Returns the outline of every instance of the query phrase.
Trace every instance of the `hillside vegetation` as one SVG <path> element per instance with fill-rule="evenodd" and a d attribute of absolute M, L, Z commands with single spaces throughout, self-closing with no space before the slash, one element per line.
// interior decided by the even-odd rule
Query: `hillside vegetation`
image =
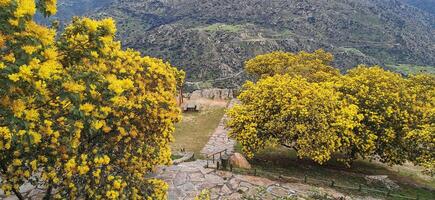
<path fill-rule="evenodd" d="M 396 64 L 400 63 L 427 66 L 435 66 L 435 39 L 434 35 L 435 17 L 430 14 L 396 0 L 350 0 L 346 1 L 306 0 L 274 0 L 270 1 L 254 0 L 176 0 L 172 1 L 154 0 L 142 1 L 124 0 L 115 2 L 92 15 L 96 17 L 110 16 L 117 19 L 120 32 L 119 36 L 126 47 L 132 47 L 146 54 L 166 59 L 186 70 L 190 81 L 202 81 L 228 77 L 242 70 L 243 61 L 256 55 L 276 50 L 295 52 L 301 50 L 312 51 L 321 47 L 333 53 L 336 58 L 335 67 L 345 70 L 358 64 Z M 238 86 L 243 80 L 244 74 L 224 81 L 213 81 L 215 86 Z"/>
<path fill-rule="evenodd" d="M 404 2 L 405 2 L 420 9 L 424 10 L 432 14 L 435 14 L 435 1 L 431 0 L 404 0 Z"/>
<path fill-rule="evenodd" d="M 96 18 L 111 17 L 116 18 L 118 25 L 118 38 L 123 42 L 123 46 L 136 49 L 148 55 L 162 58 L 169 61 L 187 72 L 188 83 L 199 84 L 206 82 L 219 87 L 239 87 L 247 77 L 242 71 L 243 61 L 260 54 L 278 50 L 290 52 L 307 51 L 323 48 L 333 53 L 336 58 L 334 65 L 344 71 L 359 64 L 379 64 L 383 66 L 401 64 L 423 66 L 435 66 L 435 20 L 433 1 L 429 0 L 271 0 L 144 0 L 103 0 L 97 1 L 81 0 L 79 1 L 59 1 L 59 8 L 62 12 L 53 18 L 66 22 L 74 15 L 89 15 Z"/>

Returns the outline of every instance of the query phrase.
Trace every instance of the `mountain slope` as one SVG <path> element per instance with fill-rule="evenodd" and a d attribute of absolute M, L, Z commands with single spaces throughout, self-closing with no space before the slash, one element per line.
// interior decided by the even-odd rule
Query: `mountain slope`
<path fill-rule="evenodd" d="M 434 15 L 435 15 L 435 0 L 404 0 L 404 2 L 409 4 L 418 8 L 426 11 Z"/>
<path fill-rule="evenodd" d="M 77 16 L 87 15 L 97 11 L 99 9 L 107 6 L 117 0 L 58 0 L 57 6 L 58 10 L 57 14 L 49 18 L 44 18 L 39 12 L 36 16 L 36 20 L 45 24 L 50 24 L 50 20 L 56 20 L 60 21 L 62 27 L 71 21 L 72 17 Z"/>
<path fill-rule="evenodd" d="M 335 67 L 345 70 L 359 63 L 370 64 L 410 64 L 426 66 L 435 66 L 435 16 L 396 0 L 112 0 L 114 1 L 89 14 L 95 18 L 110 17 L 117 19 L 120 38 L 124 46 L 137 49 L 148 55 L 164 58 L 174 64 L 180 66 L 187 71 L 189 81 L 208 81 L 218 86 L 238 86 L 244 79 L 242 71 L 243 61 L 259 54 L 277 50 L 288 51 L 313 50 L 323 48 L 334 53 L 336 57 Z M 106 2 L 111 0 L 101 0 Z"/>

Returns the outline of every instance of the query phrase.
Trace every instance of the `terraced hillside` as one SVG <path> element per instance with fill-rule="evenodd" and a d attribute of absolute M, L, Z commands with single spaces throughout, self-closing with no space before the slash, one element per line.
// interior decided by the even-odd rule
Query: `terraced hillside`
<path fill-rule="evenodd" d="M 96 9 L 86 13 L 96 18 L 113 17 L 118 21 L 119 36 L 124 46 L 134 48 L 146 54 L 163 58 L 187 71 L 189 81 L 195 84 L 202 83 L 209 85 L 228 87 L 238 86 L 246 78 L 244 73 L 239 73 L 245 60 L 259 54 L 277 50 L 288 51 L 313 50 L 323 48 L 334 53 L 336 57 L 335 67 L 345 70 L 358 64 L 404 65 L 435 66 L 435 16 L 416 7 L 401 0 L 234 0 L 100 0 Z"/>

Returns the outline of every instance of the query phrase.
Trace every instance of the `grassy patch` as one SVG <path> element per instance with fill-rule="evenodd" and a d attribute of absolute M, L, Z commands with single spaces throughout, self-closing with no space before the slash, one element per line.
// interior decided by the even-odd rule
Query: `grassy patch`
<path fill-rule="evenodd" d="M 200 156 L 200 152 L 205 145 L 208 141 L 211 135 L 217 127 L 220 121 L 223 116 L 225 111 L 225 107 L 210 107 L 200 112 L 190 113 L 184 113 L 182 121 L 176 124 L 176 128 L 174 134 L 175 141 L 171 145 L 171 147 L 174 151 L 183 148 L 187 151 L 194 152 L 196 157 Z"/>
<path fill-rule="evenodd" d="M 424 73 L 428 73 L 435 74 L 435 66 L 422 66 L 407 64 L 399 64 L 397 65 L 387 65 L 387 67 L 389 67 L 398 72 L 406 74 L 413 74 Z"/>
<path fill-rule="evenodd" d="M 216 23 L 208 26 L 196 28 L 201 31 L 214 32 L 218 31 L 231 32 L 236 33 L 241 31 L 246 27 L 243 25 L 235 25 L 219 23 Z"/>
<path fill-rule="evenodd" d="M 171 155 L 171 160 L 176 160 L 181 158 L 184 156 L 178 155 Z"/>
<path fill-rule="evenodd" d="M 344 186 L 356 187 L 360 184 L 367 187 L 384 191 L 387 191 L 387 187 L 367 185 L 364 176 L 367 175 L 387 175 L 401 187 L 393 193 L 413 197 L 419 196 L 422 199 L 432 199 L 435 194 L 435 178 L 422 175 L 417 167 L 410 165 L 390 167 L 380 163 L 361 160 L 356 160 L 349 169 L 341 163 L 333 160 L 321 166 L 307 159 L 298 159 L 294 151 L 279 147 L 270 147 L 256 154 L 256 155 L 250 162 L 256 171 L 258 175 L 268 177 L 274 177 L 282 175 L 299 179 L 303 179 L 306 174 L 309 179 L 323 180 L 327 182 L 333 180 L 337 185 Z M 369 195 L 380 196 L 375 194 L 367 192 L 360 192 L 353 190 L 347 190 L 336 189 L 344 193 L 359 195 Z M 240 152 L 240 147 L 238 144 L 235 149 Z"/>

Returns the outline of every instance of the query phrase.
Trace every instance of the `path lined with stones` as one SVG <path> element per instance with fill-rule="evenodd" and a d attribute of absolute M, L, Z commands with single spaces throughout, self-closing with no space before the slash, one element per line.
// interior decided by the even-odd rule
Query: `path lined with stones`
<path fill-rule="evenodd" d="M 249 176 L 236 175 L 229 172 L 219 171 L 205 167 L 208 161 L 202 160 L 197 160 L 192 162 L 181 163 L 177 165 L 159 168 L 154 177 L 162 179 L 168 183 L 170 187 L 168 194 L 169 200 L 187 200 L 194 199 L 202 190 L 206 189 L 210 191 L 211 199 L 241 199 L 243 195 L 253 195 L 257 193 L 260 187 L 265 189 L 264 199 L 272 199 L 276 197 L 281 197 L 294 196 L 295 192 L 289 188 L 278 183 L 264 178 Z M 215 131 L 210 138 L 208 142 L 204 147 L 201 152 L 204 157 L 220 151 L 227 150 L 227 154 L 232 154 L 234 150 L 235 141 L 231 139 L 227 136 L 228 130 L 224 127 L 228 116 L 224 115 Z M 234 99 L 228 104 L 227 108 L 231 108 L 238 101 Z"/>
<path fill-rule="evenodd" d="M 288 186 L 263 178 L 251 176 L 237 175 L 230 172 L 222 171 L 217 171 L 213 169 L 204 168 L 206 161 L 202 160 L 198 160 L 196 161 L 183 163 L 167 167 L 160 168 L 156 173 L 155 178 L 164 179 L 170 186 L 168 197 L 171 200 L 191 200 L 203 190 L 207 188 L 210 192 L 212 199 L 232 199 L 230 200 L 241 199 L 245 195 L 253 195 L 257 193 L 260 187 L 265 189 L 264 199 L 273 199 L 276 197 L 293 196 L 297 193 Z"/>
<path fill-rule="evenodd" d="M 210 138 L 208 142 L 201 151 L 202 156 L 207 156 L 227 149 L 227 153 L 231 155 L 233 152 L 234 154 L 234 149 L 235 141 L 231 139 L 227 136 L 228 131 L 225 127 L 225 125 L 227 118 L 228 118 L 226 114 L 225 114 L 219 123 L 218 127 L 215 130 L 215 131 Z M 232 100 L 231 100 L 227 107 L 227 108 L 231 108 L 237 101 L 238 100 L 234 99 Z"/>
<path fill-rule="evenodd" d="M 360 197 L 350 197 L 329 188 L 325 188 L 317 187 L 301 183 L 287 183 L 254 176 L 234 174 L 227 171 L 218 171 L 214 169 L 205 168 L 206 160 L 198 160 L 191 162 L 187 162 L 171 166 L 159 168 L 153 177 L 161 179 L 169 184 L 168 200 L 193 200 L 202 190 L 207 189 L 210 193 L 211 200 L 235 200 L 244 199 L 244 197 L 252 197 L 256 194 L 256 199 L 269 200 L 274 200 L 286 197 L 293 197 L 299 200 L 305 199 L 314 194 L 323 194 L 327 193 L 335 199 L 342 198 L 346 200 L 350 199 L 367 200 L 375 200 L 374 198 Z"/>
<path fill-rule="evenodd" d="M 153 177 L 161 179 L 167 182 L 169 186 L 168 196 L 169 200 L 193 200 L 202 190 L 206 189 L 210 191 L 211 198 L 215 200 L 227 199 L 230 200 L 243 199 L 244 196 L 252 196 L 262 191 L 260 199 L 269 200 L 276 199 L 282 197 L 302 197 L 312 192 L 313 186 L 299 183 L 286 183 L 259 177 L 235 174 L 225 171 L 219 171 L 215 169 L 206 168 L 207 160 L 197 160 L 192 162 L 186 162 L 176 165 L 159 168 L 153 176 Z M 228 130 L 224 127 L 228 116 L 224 115 L 218 126 L 206 145 L 204 147 L 201 152 L 205 156 L 222 151 L 226 149 L 228 154 L 232 154 L 234 150 L 235 141 L 231 139 L 227 136 Z M 318 188 L 316 189 L 325 190 L 329 193 L 335 194 L 334 196 L 340 197 L 345 196 L 330 189 Z M 231 108 L 236 103 L 238 103 L 236 99 L 232 99 L 227 108 Z"/>

